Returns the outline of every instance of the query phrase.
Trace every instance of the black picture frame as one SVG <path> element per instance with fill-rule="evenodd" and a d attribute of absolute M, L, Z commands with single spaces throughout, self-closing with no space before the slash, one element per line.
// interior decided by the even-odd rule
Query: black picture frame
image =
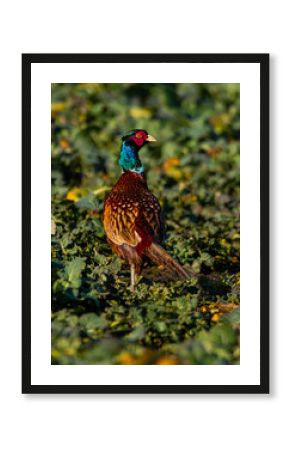
<path fill-rule="evenodd" d="M 73 394 L 212 394 L 248 394 L 269 393 L 269 58 L 269 54 L 22 54 L 22 61 L 22 393 Z M 260 242 L 261 246 L 260 257 L 261 268 L 260 273 L 260 384 L 256 385 L 110 385 L 31 385 L 31 378 L 31 66 L 34 63 L 171 63 L 255 63 L 260 65 Z"/>

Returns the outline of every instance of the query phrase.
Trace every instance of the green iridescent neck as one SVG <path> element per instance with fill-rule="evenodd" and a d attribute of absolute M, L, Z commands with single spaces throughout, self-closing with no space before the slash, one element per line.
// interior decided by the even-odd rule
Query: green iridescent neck
<path fill-rule="evenodd" d="M 143 173 L 144 172 L 144 168 L 140 160 L 138 155 L 138 151 L 132 144 L 127 142 L 123 142 L 121 149 L 120 157 L 118 162 L 121 167 L 124 171 L 131 171 L 139 173 Z"/>

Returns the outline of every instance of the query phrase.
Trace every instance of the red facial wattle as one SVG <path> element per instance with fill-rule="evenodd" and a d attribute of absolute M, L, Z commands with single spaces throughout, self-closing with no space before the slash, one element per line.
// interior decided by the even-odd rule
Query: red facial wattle
<path fill-rule="evenodd" d="M 134 135 L 132 137 L 133 140 L 138 147 L 141 147 L 144 143 L 147 138 L 147 134 L 142 131 L 138 132 Z"/>

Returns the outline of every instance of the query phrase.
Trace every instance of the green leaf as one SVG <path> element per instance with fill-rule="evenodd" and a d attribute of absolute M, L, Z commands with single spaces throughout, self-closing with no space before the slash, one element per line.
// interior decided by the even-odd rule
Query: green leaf
<path fill-rule="evenodd" d="M 82 208 L 90 210 L 96 210 L 98 207 L 98 201 L 94 194 L 90 194 L 86 196 L 81 198 L 80 200 L 76 202 L 76 206 L 79 208 Z"/>
<path fill-rule="evenodd" d="M 67 278 L 68 283 L 70 288 L 79 288 L 81 284 L 81 274 L 82 272 L 85 268 L 85 258 L 81 257 L 76 257 L 71 261 L 67 263 L 65 267 L 65 271 Z"/>
<path fill-rule="evenodd" d="M 79 321 L 81 326 L 85 328 L 86 332 L 91 333 L 95 331 L 97 329 L 103 329 L 106 327 L 107 323 L 106 319 L 102 316 L 99 316 L 94 313 L 86 313 L 81 316 L 80 321 Z"/>

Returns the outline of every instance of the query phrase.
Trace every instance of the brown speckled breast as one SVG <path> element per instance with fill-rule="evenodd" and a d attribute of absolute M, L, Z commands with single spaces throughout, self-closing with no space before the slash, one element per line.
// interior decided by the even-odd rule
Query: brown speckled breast
<path fill-rule="evenodd" d="M 106 234 L 109 241 L 118 246 L 125 244 L 136 248 L 139 254 L 153 241 L 159 242 L 162 240 L 163 228 L 160 214 L 161 210 L 158 200 L 148 189 L 144 175 L 128 171 L 122 174 L 120 178 L 110 193 L 105 202 L 103 216 L 103 221 Z"/>

